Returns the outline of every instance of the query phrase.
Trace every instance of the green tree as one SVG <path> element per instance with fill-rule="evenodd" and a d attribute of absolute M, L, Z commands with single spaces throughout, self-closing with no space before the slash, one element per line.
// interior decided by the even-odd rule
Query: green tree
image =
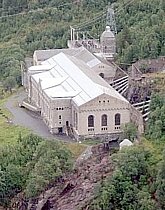
<path fill-rule="evenodd" d="M 163 159 L 161 163 L 159 171 L 157 177 L 157 185 L 156 196 L 158 200 L 158 204 L 160 205 L 162 210 L 165 209 L 165 152 L 164 150 Z"/>
<path fill-rule="evenodd" d="M 41 176 L 37 174 L 31 174 L 31 176 L 29 177 L 25 191 L 26 195 L 28 198 L 32 198 L 43 192 L 46 186 L 48 185 L 49 181 L 42 176 Z"/>
<path fill-rule="evenodd" d="M 165 106 L 164 104 L 165 100 L 164 95 L 158 94 L 154 94 L 151 99 L 150 107 L 151 111 L 149 117 L 148 124 L 147 122 L 146 134 L 147 134 L 149 138 L 157 140 L 160 139 L 164 140 L 165 130 Z"/>
<path fill-rule="evenodd" d="M 132 123 L 128 123 L 124 125 L 123 130 L 123 138 L 126 138 L 132 141 L 134 141 L 137 136 L 138 133 L 136 125 Z"/>
<path fill-rule="evenodd" d="M 12 90 L 16 85 L 16 81 L 14 77 L 10 76 L 8 77 L 7 77 L 3 83 L 3 87 L 6 91 L 10 91 L 12 94 Z"/>
<path fill-rule="evenodd" d="M 21 191 L 25 191 L 27 197 L 37 195 L 44 190 L 47 185 L 51 182 L 55 180 L 59 177 L 64 173 L 68 171 L 72 170 L 72 155 L 64 145 L 58 142 L 51 140 L 47 141 L 35 135 L 32 134 L 25 137 L 20 136 L 19 134 L 18 141 L 15 145 L 10 146 L 0 147 L 0 205 L 7 206 L 9 205 L 12 198 L 14 196 Z"/>
<path fill-rule="evenodd" d="M 151 198 L 151 196 L 147 190 L 143 189 L 145 190 L 142 190 L 138 192 L 138 197 L 137 195 L 138 199 L 138 204 L 137 209 L 142 210 L 155 210 L 157 208 L 156 205 L 155 201 Z"/>

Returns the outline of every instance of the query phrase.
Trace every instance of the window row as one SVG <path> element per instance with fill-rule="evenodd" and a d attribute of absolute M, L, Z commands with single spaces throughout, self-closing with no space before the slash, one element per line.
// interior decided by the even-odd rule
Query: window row
<path fill-rule="evenodd" d="M 111 101 L 107 100 L 108 101 L 102 100 L 104 101 L 99 101 L 99 103 L 101 103 L 104 102 L 102 103 L 108 102 L 109 103 Z"/>
<path fill-rule="evenodd" d="M 94 128 L 90 128 L 92 129 L 88 129 L 88 131 L 94 131 Z"/>
<path fill-rule="evenodd" d="M 71 109 L 69 108 L 71 107 L 58 107 L 54 109 L 58 110 Z"/>
<path fill-rule="evenodd" d="M 59 108 L 61 107 L 57 108 L 55 109 L 57 110 L 64 110 L 64 108 Z"/>
<path fill-rule="evenodd" d="M 107 127 L 105 127 L 100 129 L 103 131 L 104 130 L 107 130 Z"/>
<path fill-rule="evenodd" d="M 93 115 L 89 115 L 88 118 L 88 127 L 94 127 L 95 123 L 95 120 Z M 108 118 L 106 114 L 105 114 L 101 116 L 101 126 L 107 126 L 107 118 Z M 115 126 L 120 125 L 121 121 L 121 116 L 118 112 L 116 115 L 115 113 Z"/>

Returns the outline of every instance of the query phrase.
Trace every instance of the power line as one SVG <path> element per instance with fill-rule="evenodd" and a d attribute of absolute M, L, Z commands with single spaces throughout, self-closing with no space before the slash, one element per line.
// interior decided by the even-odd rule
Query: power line
<path fill-rule="evenodd" d="M 13 14 L 9 15 L 11 14 L 0 16 L 0 19 L 13 17 L 18 16 L 24 15 L 27 14 L 34 12 L 38 12 L 43 11 L 46 9 L 50 9 L 54 10 L 53 9 L 55 10 L 61 7 L 67 6 L 70 5 L 78 3 L 75 1 L 76 2 L 62 4 L 55 7 L 49 7 L 39 8 L 32 10 L 28 10 L 24 7 L 21 6 L 17 7 L 10 7 L 12 8 L 10 9 L 6 9 L 0 8 L 0 10 L 3 10 L 7 12 L 11 12 L 11 9 L 12 9 L 16 9 L 14 10 L 23 8 L 25 9 L 21 12 L 14 14 Z"/>
<path fill-rule="evenodd" d="M 42 9 L 44 12 L 45 8 L 47 9 L 51 8 L 49 9 L 58 9 L 58 8 L 74 4 L 78 3 L 76 2 L 78 1 L 74 1 L 74 2 L 62 4 L 57 6 L 53 8 L 54 7 L 44 7 L 44 9 L 40 8 L 38 8 L 34 10 L 29 10 L 27 11 L 25 7 L 22 6 L 12 7 L 10 9 L 6 9 L 0 8 L 0 10 L 3 10 L 7 12 L 11 12 L 11 9 L 16 9 L 14 10 L 23 9 L 24 7 L 24 11 L 21 12 L 16 14 L 11 14 L 0 16 L 0 19 L 13 17 L 25 15 L 33 12 L 40 12 Z M 106 11 L 103 12 L 99 13 L 98 14 L 98 15 L 90 20 L 75 26 L 75 28 L 80 28 L 80 29 L 84 27 L 85 24 L 89 24 L 89 25 L 104 17 L 106 15 Z M 127 6 L 133 2 L 135 1 L 133 0 L 131 0 L 125 4 L 124 7 Z M 119 10 L 115 11 L 116 14 L 122 10 L 122 8 Z"/>
<path fill-rule="evenodd" d="M 81 29 L 89 26 L 93 23 L 102 18 L 105 16 L 106 16 L 106 11 L 101 12 L 100 14 L 100 12 L 94 17 L 93 18 L 89 20 L 74 26 L 72 27 L 75 28 L 77 30 L 81 30 Z"/>
<path fill-rule="evenodd" d="M 90 20 L 83 22 L 85 23 L 81 23 L 78 25 L 76 25 L 72 28 L 75 28 L 75 32 L 76 31 L 82 30 L 83 27 L 84 29 L 88 27 L 93 23 L 94 23 L 100 19 L 106 17 L 107 12 L 106 11 L 102 11 L 104 12 L 99 13 L 94 17 Z M 127 6 L 128 6 L 136 0 L 131 0 L 127 2 L 122 5 L 120 9 L 119 7 L 119 9 L 115 11 L 115 14 L 118 14 L 121 10 Z"/>
<path fill-rule="evenodd" d="M 126 2 L 124 6 L 121 6 L 121 8 L 119 10 L 115 11 L 115 14 L 119 13 L 124 7 L 128 6 L 136 0 L 131 0 L 128 2 Z"/>

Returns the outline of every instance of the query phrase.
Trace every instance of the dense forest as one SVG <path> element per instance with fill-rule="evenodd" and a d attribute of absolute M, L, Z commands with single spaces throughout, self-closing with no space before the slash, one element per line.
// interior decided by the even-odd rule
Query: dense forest
<path fill-rule="evenodd" d="M 0 57 L 0 79 L 4 88 L 7 89 L 20 85 L 21 81 L 20 74 L 20 67 L 26 56 L 32 56 L 35 49 L 46 49 L 67 47 L 67 41 L 69 38 L 69 25 L 76 25 L 97 16 L 97 14 L 103 11 L 106 11 L 108 3 L 112 4 L 115 11 L 117 28 L 117 49 L 118 53 L 117 60 L 120 63 L 132 63 L 141 58 L 155 58 L 158 56 L 165 55 L 165 46 L 164 42 L 165 32 L 165 2 L 162 0 L 140 0 L 129 1 L 117 0 L 94 0 L 75 1 L 71 0 L 65 1 L 54 0 L 50 1 L 46 0 L 13 0 L 0 0 L 0 48 L 1 52 Z M 105 27 L 105 16 L 88 28 L 94 37 L 98 38 Z"/>

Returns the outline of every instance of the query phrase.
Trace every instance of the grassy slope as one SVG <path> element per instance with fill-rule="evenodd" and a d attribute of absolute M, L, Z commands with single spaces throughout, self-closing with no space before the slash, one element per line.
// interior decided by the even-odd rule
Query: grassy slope
<path fill-rule="evenodd" d="M 26 135 L 31 132 L 27 129 L 20 126 L 18 126 L 8 123 L 6 118 L 2 115 L 4 115 L 10 119 L 12 118 L 11 114 L 4 108 L 4 105 L 7 99 L 8 98 L 4 98 L 6 99 L 0 100 L 0 113 L 3 113 L 1 114 L 0 115 L 0 146 L 2 146 L 9 143 L 12 144 L 17 141 L 17 139 L 20 133 L 22 134 L 20 135 Z"/>
<path fill-rule="evenodd" d="M 87 145 L 83 144 L 75 143 L 66 143 L 67 148 L 70 150 L 75 158 L 75 159 L 78 158 L 79 155 L 83 153 L 82 152 L 87 148 Z"/>

